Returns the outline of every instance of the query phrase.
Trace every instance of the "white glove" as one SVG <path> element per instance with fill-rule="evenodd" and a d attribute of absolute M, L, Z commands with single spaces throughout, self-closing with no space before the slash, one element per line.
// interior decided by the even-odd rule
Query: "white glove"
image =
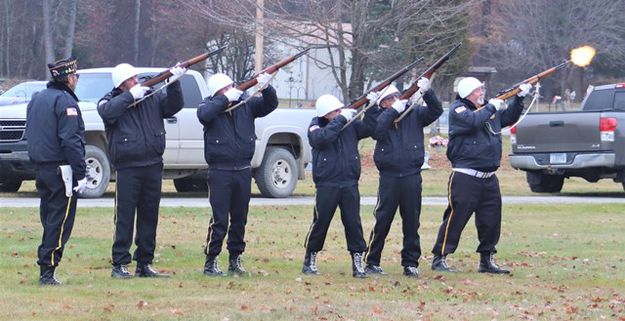
<path fill-rule="evenodd" d="M 340 110 L 340 115 L 344 116 L 347 120 L 348 121 L 352 119 L 356 113 L 357 112 L 355 109 L 349 108 L 344 108 Z"/>
<path fill-rule="evenodd" d="M 187 70 L 186 68 L 183 68 L 177 65 L 173 67 L 168 71 L 173 75 L 168 78 L 168 83 L 171 83 L 177 80 L 185 74 Z"/>
<path fill-rule="evenodd" d="M 399 113 L 403 112 L 405 110 L 406 106 L 407 100 L 396 100 L 391 107 L 397 111 Z"/>
<path fill-rule="evenodd" d="M 273 76 L 267 73 L 261 73 L 256 77 L 258 85 L 261 88 L 263 88 L 271 81 L 272 77 Z"/>
<path fill-rule="evenodd" d="M 520 97 L 524 97 L 528 94 L 529 94 L 532 88 L 532 85 L 527 83 L 524 83 L 519 86 L 520 92 L 516 95 Z"/>
<path fill-rule="evenodd" d="M 78 181 L 77 182 L 77 186 L 73 188 L 74 191 L 79 193 L 83 193 L 86 190 L 87 186 L 87 179 L 86 177 Z"/>
<path fill-rule="evenodd" d="M 369 101 L 371 103 L 377 103 L 377 100 L 380 98 L 381 94 L 382 93 L 378 92 L 372 91 L 368 93 L 366 97 Z"/>
<path fill-rule="evenodd" d="M 148 87 L 142 86 L 139 84 L 136 85 L 129 89 L 129 91 L 135 100 L 142 98 L 145 94 L 150 88 Z"/>
<path fill-rule="evenodd" d="M 495 110 L 501 110 L 504 106 L 504 101 L 500 99 L 496 98 L 493 98 L 489 100 L 488 103 L 492 105 L 497 109 Z"/>
<path fill-rule="evenodd" d="M 428 78 L 422 77 L 417 81 L 418 88 L 419 86 L 419 91 L 423 94 L 428 90 L 430 89 L 430 82 Z"/>
<path fill-rule="evenodd" d="M 243 92 L 240 90 L 236 88 L 233 88 L 229 89 L 223 94 L 228 98 L 229 102 L 233 102 L 238 100 L 242 94 Z"/>

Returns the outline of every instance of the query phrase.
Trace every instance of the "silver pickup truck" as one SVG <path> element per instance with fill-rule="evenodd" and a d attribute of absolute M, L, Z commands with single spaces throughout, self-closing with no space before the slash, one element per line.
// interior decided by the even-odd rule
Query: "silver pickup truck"
<path fill-rule="evenodd" d="M 531 190 L 535 192 L 557 193 L 561 191 L 565 178 L 574 177 L 581 177 L 590 182 L 596 182 L 601 179 L 608 178 L 625 185 L 625 83 L 593 87 L 582 102 L 581 111 L 550 113 L 529 113 L 511 134 L 512 152 L 509 159 L 512 167 L 527 172 L 527 181 Z"/>
<path fill-rule="evenodd" d="M 291 195 L 296 186 L 297 180 L 304 178 L 305 168 L 311 160 L 311 150 L 307 137 L 307 126 L 316 113 L 311 109 L 285 109 L 279 108 L 267 116 L 256 120 L 256 150 L 251 163 L 256 184 L 264 197 L 286 197 Z M 204 158 L 203 128 L 196 116 L 196 108 L 208 91 L 203 77 L 196 71 L 190 70 L 180 79 L 185 103 L 184 108 L 173 117 L 165 120 L 166 138 L 166 148 L 163 156 L 164 164 L 164 178 L 173 179 L 176 190 L 180 192 L 207 191 L 206 176 L 207 165 Z M 75 92 L 80 100 L 79 104 L 85 124 L 86 152 L 88 187 L 82 197 L 99 197 L 105 192 L 110 180 L 115 177 L 107 156 L 107 143 L 103 123 L 96 110 L 96 104 L 101 97 L 113 87 L 110 75 L 112 68 L 79 69 L 80 79 Z M 27 156 L 27 142 L 24 138 L 26 119 L 26 103 L 0 107 L 0 192 L 15 192 L 20 188 L 22 181 L 34 179 L 34 170 Z M 138 68 L 140 78 L 158 73 L 166 68 Z"/>

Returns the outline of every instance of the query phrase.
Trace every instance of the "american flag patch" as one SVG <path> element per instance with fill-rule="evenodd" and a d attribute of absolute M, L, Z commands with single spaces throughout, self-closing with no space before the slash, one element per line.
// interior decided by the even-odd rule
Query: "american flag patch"
<path fill-rule="evenodd" d="M 66 111 L 66 115 L 69 116 L 78 116 L 78 112 L 77 112 L 76 108 L 72 107 L 67 107 Z"/>
<path fill-rule="evenodd" d="M 453 110 L 457 113 L 460 113 L 466 110 L 466 107 L 462 106 L 458 107 Z"/>
<path fill-rule="evenodd" d="M 315 126 L 311 126 L 309 129 L 310 132 L 314 132 L 313 131 L 318 129 L 321 128 L 317 125 L 313 125 Z"/>

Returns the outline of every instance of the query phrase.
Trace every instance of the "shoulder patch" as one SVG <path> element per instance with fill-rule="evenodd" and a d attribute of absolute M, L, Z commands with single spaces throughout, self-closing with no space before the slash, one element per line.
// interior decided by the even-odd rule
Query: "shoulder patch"
<path fill-rule="evenodd" d="M 460 106 L 458 107 L 453 110 L 457 113 L 460 113 L 468 109 L 464 106 Z"/>
<path fill-rule="evenodd" d="M 78 113 L 76 108 L 74 107 L 67 107 L 66 110 L 66 115 L 69 116 L 78 116 Z"/>
<path fill-rule="evenodd" d="M 314 125 L 310 127 L 309 130 L 311 132 L 320 128 L 318 125 Z"/>

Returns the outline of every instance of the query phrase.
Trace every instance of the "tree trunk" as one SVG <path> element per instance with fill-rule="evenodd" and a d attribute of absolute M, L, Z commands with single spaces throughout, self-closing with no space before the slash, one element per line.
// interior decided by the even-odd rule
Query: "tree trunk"
<path fill-rule="evenodd" d="M 54 56 L 54 49 L 51 32 L 50 25 L 50 5 L 49 0 L 42 0 L 43 4 L 43 32 L 45 53 L 46 63 L 53 63 L 55 59 Z M 49 79 L 50 77 L 47 66 L 44 71 L 46 79 Z"/>
<path fill-rule="evenodd" d="M 63 58 L 71 57 L 73 48 L 73 43 L 75 32 L 75 27 L 77 7 L 77 0 L 70 0 L 68 6 L 69 10 L 68 25 L 67 33 L 65 39 L 65 49 Z"/>
<path fill-rule="evenodd" d="M 139 49 L 140 27 L 140 18 L 141 0 L 135 0 L 135 18 L 134 39 L 134 61 L 135 65 L 139 65 Z"/>

